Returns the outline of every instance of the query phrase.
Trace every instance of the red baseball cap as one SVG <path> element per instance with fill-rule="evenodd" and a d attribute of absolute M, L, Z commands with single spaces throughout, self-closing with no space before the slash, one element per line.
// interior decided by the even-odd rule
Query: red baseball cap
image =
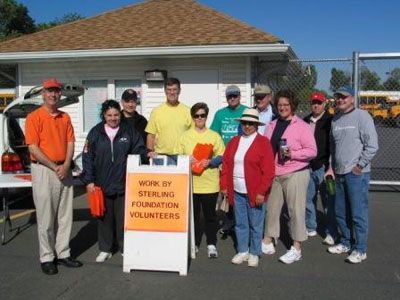
<path fill-rule="evenodd" d="M 316 92 L 312 93 L 310 97 L 310 101 L 314 101 L 315 100 L 320 102 L 324 102 L 326 101 L 326 97 L 324 93 L 320 92 Z"/>
<path fill-rule="evenodd" d="M 44 89 L 55 88 L 61 89 L 62 86 L 60 82 L 55 78 L 50 78 L 43 81 L 43 87 Z"/>

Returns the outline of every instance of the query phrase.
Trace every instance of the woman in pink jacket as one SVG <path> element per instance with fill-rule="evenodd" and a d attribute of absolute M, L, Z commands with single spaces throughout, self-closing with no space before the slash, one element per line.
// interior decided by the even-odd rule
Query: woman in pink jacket
<path fill-rule="evenodd" d="M 240 264 L 247 261 L 249 267 L 257 267 L 261 250 L 261 245 L 265 213 L 265 205 L 274 175 L 274 165 L 272 151 L 269 140 L 263 136 L 257 133 L 258 125 L 264 125 L 259 120 L 258 112 L 254 109 L 248 108 L 243 113 L 239 120 L 242 128 L 243 135 L 234 137 L 227 145 L 223 158 L 221 180 L 221 192 L 227 196 L 230 204 L 234 207 L 235 217 L 235 232 L 237 240 L 237 254 L 230 260 L 234 264 Z"/>
<path fill-rule="evenodd" d="M 272 240 L 280 238 L 280 218 L 281 212 L 284 202 L 286 202 L 288 209 L 290 233 L 294 243 L 289 251 L 278 259 L 282 262 L 288 264 L 292 263 L 301 259 L 301 242 L 305 241 L 307 237 L 305 222 L 305 214 L 306 196 L 309 179 L 309 171 L 308 169 L 309 161 L 315 157 L 317 153 L 316 143 L 310 126 L 295 114 L 298 103 L 294 96 L 293 92 L 289 90 L 283 90 L 276 93 L 274 104 L 278 110 L 279 117 L 271 123 L 265 132 L 265 136 L 270 139 L 275 159 L 275 169 L 276 177 L 274 178 L 268 203 L 267 204 L 267 223 L 265 229 L 264 239 L 262 243 L 262 252 L 266 254 L 271 255 L 275 253 L 275 248 Z"/>

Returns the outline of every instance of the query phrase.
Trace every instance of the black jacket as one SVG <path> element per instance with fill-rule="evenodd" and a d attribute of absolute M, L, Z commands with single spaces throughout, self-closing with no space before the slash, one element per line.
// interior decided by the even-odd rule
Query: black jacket
<path fill-rule="evenodd" d="M 326 111 L 324 114 L 316 123 L 314 135 L 316 141 L 317 149 L 317 157 L 310 161 L 310 166 L 312 170 L 316 170 L 320 168 L 324 165 L 326 170 L 329 165 L 330 149 L 329 145 L 330 141 L 329 135 L 330 135 L 332 116 Z M 310 119 L 312 115 L 311 114 L 304 118 L 304 121 L 310 124 L 311 123 Z"/>
<path fill-rule="evenodd" d="M 125 117 L 123 113 L 122 114 L 122 118 L 132 125 L 141 135 L 143 139 L 144 144 L 146 144 L 147 134 L 147 132 L 145 132 L 145 129 L 148 123 L 146 118 L 135 111 L 133 117 Z"/>
<path fill-rule="evenodd" d="M 147 153 L 141 136 L 130 124 L 123 120 L 120 124 L 119 129 L 112 144 L 106 133 L 104 127 L 104 121 L 98 124 L 90 130 L 86 140 L 82 156 L 83 160 L 83 166 L 82 181 L 86 184 L 93 183 L 97 186 L 101 187 L 104 194 L 109 195 L 121 194 L 125 192 L 125 185 L 127 158 L 128 154 L 140 154 L 143 162 Z"/>

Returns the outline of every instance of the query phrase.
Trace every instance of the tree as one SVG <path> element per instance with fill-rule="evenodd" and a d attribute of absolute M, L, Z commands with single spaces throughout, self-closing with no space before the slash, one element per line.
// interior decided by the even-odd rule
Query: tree
<path fill-rule="evenodd" d="M 363 67 L 361 70 L 360 75 L 360 90 L 382 90 L 382 86 L 380 83 L 381 80 L 377 73 L 368 69 L 367 67 Z"/>
<path fill-rule="evenodd" d="M 29 15 L 27 7 L 23 5 L 18 3 L 14 0 L 0 0 L 0 40 L 8 38 L 16 37 L 23 34 L 31 33 L 35 31 L 35 24 L 33 19 Z"/>
<path fill-rule="evenodd" d="M 304 102 L 307 103 L 310 96 L 315 90 L 315 84 L 316 86 L 318 76 L 316 68 L 314 65 L 307 65 L 301 67 L 301 72 L 296 83 L 297 88 L 295 88 L 295 86 L 292 87 L 295 92 L 297 97 L 300 101 L 300 102 Z"/>
<path fill-rule="evenodd" d="M 384 89 L 390 91 L 400 91 L 400 68 L 394 68 L 390 73 L 389 77 L 387 79 L 383 84 Z"/>
<path fill-rule="evenodd" d="M 341 86 L 348 85 L 351 83 L 351 78 L 350 74 L 346 73 L 342 70 L 334 68 L 332 68 L 331 73 L 330 86 L 330 90 L 334 92 L 335 91 L 341 87 Z"/>
<path fill-rule="evenodd" d="M 60 18 L 57 18 L 52 21 L 35 25 L 35 21 L 30 17 L 29 12 L 27 7 L 22 4 L 18 4 L 16 0 L 0 0 L 0 41 L 6 39 L 17 37 L 21 35 L 43 30 L 56 26 L 63 24 L 69 23 L 78 20 L 83 19 L 83 17 L 76 13 L 70 13 L 66 14 Z"/>
<path fill-rule="evenodd" d="M 284 74 L 281 67 L 279 72 L 271 73 L 270 65 L 265 69 L 269 72 L 263 82 L 267 82 L 274 90 L 289 89 L 295 93 L 295 97 L 299 100 L 299 108 L 304 107 L 308 107 L 308 100 L 311 94 L 315 89 L 316 84 L 318 75 L 315 65 L 303 65 L 303 63 L 298 61 L 287 63 L 284 69 Z"/>
<path fill-rule="evenodd" d="M 80 15 L 76 13 L 69 13 L 64 15 L 62 16 L 64 17 L 53 19 L 55 20 L 45 23 L 41 23 L 37 24 L 36 29 L 38 31 L 44 30 L 56 26 L 72 22 L 82 19 L 84 18 Z"/>

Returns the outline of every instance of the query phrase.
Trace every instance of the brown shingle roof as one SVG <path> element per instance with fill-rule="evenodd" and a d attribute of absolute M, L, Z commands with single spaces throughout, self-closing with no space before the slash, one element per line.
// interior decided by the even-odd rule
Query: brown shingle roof
<path fill-rule="evenodd" d="M 125 48 L 175 46 L 190 46 L 228 44 L 257 44 L 276 43 L 281 40 L 277 37 L 269 34 L 191 0 L 149 0 L 144 2 L 101 14 L 94 17 L 59 26 L 43 31 L 27 35 L 0 43 L 0 53 L 11 52 L 52 51 Z"/>

